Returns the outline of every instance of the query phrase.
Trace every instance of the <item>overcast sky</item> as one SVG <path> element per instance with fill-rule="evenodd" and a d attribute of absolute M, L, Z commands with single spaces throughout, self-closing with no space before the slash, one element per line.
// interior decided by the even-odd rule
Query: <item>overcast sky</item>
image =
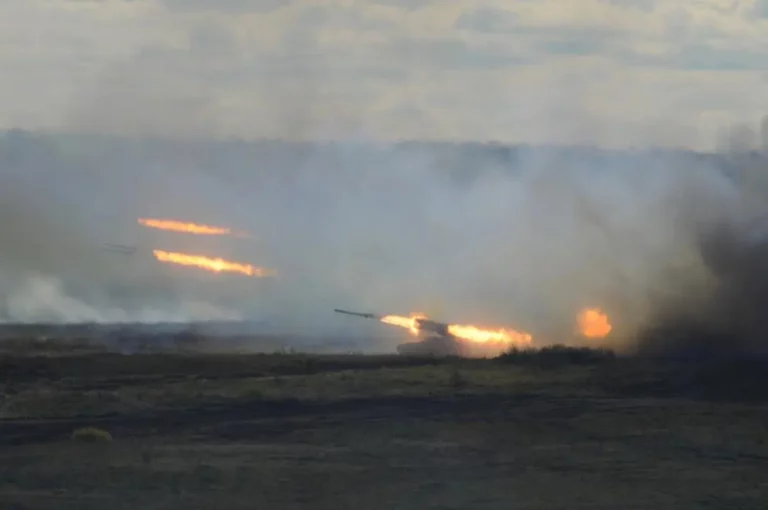
<path fill-rule="evenodd" d="M 226 136 L 417 138 L 652 145 L 714 146 L 718 129 L 739 121 L 756 126 L 768 106 L 768 0 L 197 0 L 0 0 L 0 126 Z"/>

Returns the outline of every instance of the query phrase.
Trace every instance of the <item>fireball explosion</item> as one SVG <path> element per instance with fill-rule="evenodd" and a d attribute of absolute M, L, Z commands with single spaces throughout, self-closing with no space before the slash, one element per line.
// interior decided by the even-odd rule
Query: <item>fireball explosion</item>
<path fill-rule="evenodd" d="M 607 315 L 598 308 L 589 308 L 581 311 L 577 317 L 578 331 L 585 337 L 591 339 L 601 339 L 606 337 L 612 330 L 612 326 Z"/>

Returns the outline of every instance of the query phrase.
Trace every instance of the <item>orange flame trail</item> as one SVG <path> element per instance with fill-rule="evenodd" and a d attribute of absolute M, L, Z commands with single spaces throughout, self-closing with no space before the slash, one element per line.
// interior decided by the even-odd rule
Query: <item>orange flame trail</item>
<path fill-rule="evenodd" d="M 240 263 L 226 260 L 219 258 L 211 258 L 199 255 L 195 255 L 173 252 L 168 252 L 160 250 L 153 250 L 153 253 L 157 260 L 163 262 L 196 267 L 214 272 L 237 272 L 248 276 L 259 277 L 270 276 L 274 274 L 271 270 L 254 266 L 250 264 Z"/>
<path fill-rule="evenodd" d="M 450 333 L 456 337 L 478 343 L 490 343 L 503 344 L 513 346 L 522 346 L 532 344 L 532 335 L 511 329 L 485 329 L 470 325 L 459 325 L 453 324 L 448 327 Z"/>
<path fill-rule="evenodd" d="M 577 318 L 579 332 L 587 338 L 594 339 L 598 339 L 606 337 L 612 331 L 612 326 L 607 315 L 598 308 L 588 308 L 581 311 Z"/>
<path fill-rule="evenodd" d="M 471 325 L 445 324 L 447 333 L 457 338 L 478 344 L 494 344 L 504 346 L 524 346 L 532 343 L 532 335 L 512 329 L 496 328 L 483 328 Z M 381 322 L 409 329 L 413 335 L 417 335 L 423 330 L 418 320 L 427 319 L 426 315 L 419 313 L 414 313 L 409 317 L 394 315 L 388 315 L 381 318 Z"/>
<path fill-rule="evenodd" d="M 219 227 L 201 224 L 183 222 L 176 220 L 167 219 L 139 218 L 138 223 L 145 227 L 178 232 L 190 233 L 200 235 L 231 235 L 239 237 L 248 237 L 247 233 L 235 232 L 226 227 Z"/>

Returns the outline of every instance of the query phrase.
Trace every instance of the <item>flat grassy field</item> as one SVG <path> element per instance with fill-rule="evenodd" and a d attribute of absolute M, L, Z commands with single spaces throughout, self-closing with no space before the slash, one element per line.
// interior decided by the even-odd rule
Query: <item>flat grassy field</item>
<path fill-rule="evenodd" d="M 767 508 L 768 496 L 768 364 L 756 362 L 676 363 L 649 360 L 530 355 L 491 360 L 425 359 L 388 356 L 322 356 L 275 354 L 250 355 L 62 353 L 0 354 L 0 509 L 272 509 L 619 509 Z"/>

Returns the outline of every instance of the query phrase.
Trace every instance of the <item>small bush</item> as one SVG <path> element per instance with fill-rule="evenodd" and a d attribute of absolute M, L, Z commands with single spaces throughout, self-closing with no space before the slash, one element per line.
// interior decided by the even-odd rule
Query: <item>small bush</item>
<path fill-rule="evenodd" d="M 92 427 L 76 429 L 72 434 L 71 438 L 75 441 L 97 443 L 111 442 L 113 438 L 109 432 L 104 430 Z"/>
<path fill-rule="evenodd" d="M 263 390 L 256 388 L 252 388 L 247 390 L 244 394 L 245 398 L 258 399 L 263 399 L 265 395 Z"/>
<path fill-rule="evenodd" d="M 468 385 L 468 381 L 466 379 L 458 370 L 454 370 L 451 374 L 448 380 L 449 386 L 455 389 L 460 389 L 465 387 Z"/>

